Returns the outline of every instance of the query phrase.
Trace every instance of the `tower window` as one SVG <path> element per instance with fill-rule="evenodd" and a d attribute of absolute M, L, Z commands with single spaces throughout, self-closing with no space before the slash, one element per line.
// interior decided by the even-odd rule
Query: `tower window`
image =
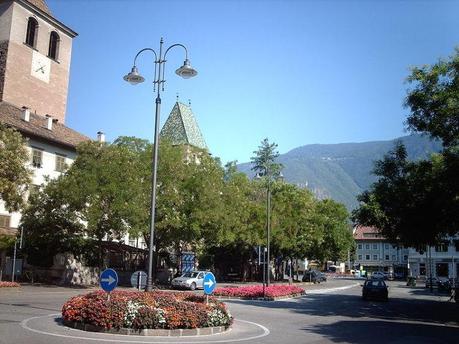
<path fill-rule="evenodd" d="M 35 48 L 37 39 L 38 27 L 38 23 L 36 19 L 32 17 L 31 16 L 28 20 L 26 38 L 26 44 L 34 48 Z"/>
<path fill-rule="evenodd" d="M 53 58 L 51 59 L 57 60 L 58 58 L 59 45 L 60 39 L 58 34 L 54 31 L 52 31 L 50 35 L 49 46 L 48 57 Z"/>

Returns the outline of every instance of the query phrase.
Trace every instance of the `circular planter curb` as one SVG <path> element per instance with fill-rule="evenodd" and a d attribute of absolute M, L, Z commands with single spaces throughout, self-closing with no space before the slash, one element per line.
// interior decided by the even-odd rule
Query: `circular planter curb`
<path fill-rule="evenodd" d="M 304 296 L 306 295 L 305 291 L 304 293 L 291 294 L 289 295 L 273 297 L 264 297 L 266 298 L 260 297 L 248 297 L 228 296 L 214 296 L 216 299 L 221 300 L 246 300 L 267 301 L 275 301 L 279 300 L 295 298 L 299 297 Z"/>
<path fill-rule="evenodd" d="M 226 327 L 224 326 L 189 329 L 134 329 L 126 328 L 114 329 L 116 328 L 108 329 L 99 326 L 72 321 L 63 320 L 63 325 L 80 330 L 91 332 L 108 333 L 112 334 L 146 336 L 155 336 L 174 337 L 197 336 L 209 335 L 222 333 L 230 329 L 231 326 Z"/>

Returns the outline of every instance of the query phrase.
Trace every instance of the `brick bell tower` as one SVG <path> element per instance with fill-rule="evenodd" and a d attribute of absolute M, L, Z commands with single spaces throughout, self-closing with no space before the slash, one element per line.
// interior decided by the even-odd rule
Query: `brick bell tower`
<path fill-rule="evenodd" d="M 32 112 L 42 116 L 49 115 L 56 119 L 61 123 L 65 123 L 65 120 L 72 44 L 72 40 L 78 34 L 54 18 L 44 0 L 0 0 L 0 101 L 9 103 L 19 108 L 26 106 Z"/>

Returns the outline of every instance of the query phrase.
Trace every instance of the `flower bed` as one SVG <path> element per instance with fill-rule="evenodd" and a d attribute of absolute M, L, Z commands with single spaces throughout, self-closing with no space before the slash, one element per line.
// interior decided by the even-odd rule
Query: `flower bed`
<path fill-rule="evenodd" d="M 12 282 L 0 281 L 0 288 L 15 287 L 20 287 L 20 285 L 18 283 L 14 282 Z"/>
<path fill-rule="evenodd" d="M 253 285 L 251 286 L 238 287 L 216 288 L 213 295 L 217 296 L 231 297 L 250 298 L 263 298 L 263 285 Z M 294 296 L 306 294 L 305 293 L 304 289 L 295 286 L 287 285 L 271 285 L 265 288 L 265 296 L 269 298 L 274 298 L 288 296 Z"/>
<path fill-rule="evenodd" d="M 229 327 L 232 322 L 232 318 L 224 303 L 220 302 L 213 298 L 209 298 L 209 302 L 207 306 L 205 297 L 186 293 L 173 293 L 156 291 L 148 292 L 115 291 L 110 294 L 110 301 L 107 300 L 107 295 L 103 290 L 73 297 L 63 305 L 62 315 L 65 322 L 74 322 L 92 325 L 105 329 L 114 329 L 129 328 L 138 330 L 145 329 L 189 329 L 220 326 Z"/>

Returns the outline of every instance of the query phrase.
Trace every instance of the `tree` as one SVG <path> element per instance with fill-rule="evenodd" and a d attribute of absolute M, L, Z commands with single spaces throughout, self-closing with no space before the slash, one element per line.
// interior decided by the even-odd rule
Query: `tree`
<path fill-rule="evenodd" d="M 26 142 L 20 133 L 15 130 L 0 123 L 0 197 L 5 203 L 5 208 L 9 211 L 19 211 L 24 205 L 25 194 L 27 190 L 27 186 L 31 180 L 31 170 L 26 166 L 29 159 L 29 155 L 26 146 Z"/>
<path fill-rule="evenodd" d="M 142 229 L 140 219 L 144 211 L 138 198 L 142 196 L 142 171 L 138 154 L 124 145 L 112 145 L 95 142 L 84 142 L 77 147 L 78 156 L 67 171 L 56 180 L 49 181 L 36 198 L 32 198 L 31 203 L 24 213 L 22 225 L 30 241 L 30 251 L 42 249 L 48 243 L 49 249 L 41 251 L 50 259 L 57 252 L 69 251 L 78 254 L 89 242 L 93 248 L 96 263 L 99 267 L 103 267 L 104 252 L 102 242 L 108 240 L 119 239 L 128 232 L 137 235 Z M 81 241 L 80 245 L 76 245 L 76 241 Z M 85 241 L 84 237 L 90 239 Z"/>
<path fill-rule="evenodd" d="M 279 154 L 277 150 L 278 145 L 274 143 L 270 143 L 267 137 L 261 143 L 261 144 L 258 148 L 258 150 L 253 152 L 255 155 L 251 157 L 251 161 L 253 165 L 252 169 L 269 180 L 279 176 L 283 167 L 282 164 L 277 163 L 274 161 L 278 158 Z"/>
<path fill-rule="evenodd" d="M 335 262 L 346 258 L 348 253 L 354 247 L 354 241 L 349 220 L 349 213 L 343 204 L 327 199 L 326 200 L 318 201 L 317 207 L 317 211 L 323 230 L 324 237 L 320 245 L 318 245 L 315 258 L 323 262 L 330 260 Z"/>
<path fill-rule="evenodd" d="M 411 113 L 408 117 L 407 124 L 409 129 L 416 132 L 421 132 L 429 134 L 433 137 L 441 139 L 447 148 L 459 145 L 459 46 L 452 57 L 448 60 L 440 60 L 435 64 L 431 66 L 427 65 L 413 68 L 410 75 L 407 79 L 410 85 L 413 85 L 413 89 L 409 90 L 405 103 L 406 107 L 410 107 Z"/>
<path fill-rule="evenodd" d="M 376 163 L 374 173 L 381 178 L 359 197 L 360 207 L 352 213 L 354 221 L 358 224 L 376 226 L 384 236 L 393 241 L 408 246 L 420 247 L 427 244 L 432 245 L 442 240 L 449 235 L 455 235 L 459 230 L 459 184 L 456 179 L 459 174 L 459 50 L 455 49 L 457 53 L 448 60 L 441 60 L 434 65 L 413 68 L 407 81 L 414 87 L 408 91 L 405 104 L 412 111 L 407 120 L 407 126 L 411 131 L 423 133 L 442 140 L 445 148 L 440 154 L 434 155 L 427 161 L 408 162 L 405 148 L 399 144 L 381 160 Z"/>

